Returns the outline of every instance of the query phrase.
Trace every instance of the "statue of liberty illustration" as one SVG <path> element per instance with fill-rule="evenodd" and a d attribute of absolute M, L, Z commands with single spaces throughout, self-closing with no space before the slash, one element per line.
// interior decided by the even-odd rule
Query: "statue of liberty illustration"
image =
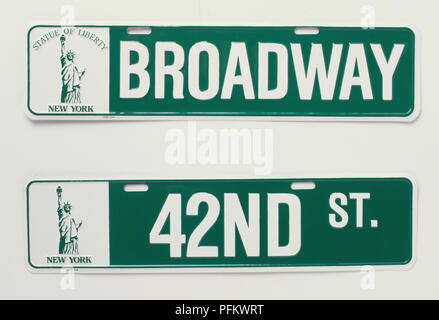
<path fill-rule="evenodd" d="M 82 76 L 84 76 L 85 70 L 79 71 L 78 67 L 74 64 L 75 53 L 69 49 L 66 53 L 65 44 L 65 36 L 61 35 L 60 39 L 61 43 L 61 66 L 62 84 L 61 103 L 81 103 L 80 89 Z"/>
<path fill-rule="evenodd" d="M 63 203 L 62 198 L 62 189 L 59 185 L 56 190 L 58 197 L 58 210 L 57 208 L 59 222 L 58 223 L 60 236 L 59 247 L 59 254 L 72 255 L 79 255 L 78 240 L 78 231 L 82 224 L 81 220 L 71 216 L 72 205 L 68 202 Z"/>

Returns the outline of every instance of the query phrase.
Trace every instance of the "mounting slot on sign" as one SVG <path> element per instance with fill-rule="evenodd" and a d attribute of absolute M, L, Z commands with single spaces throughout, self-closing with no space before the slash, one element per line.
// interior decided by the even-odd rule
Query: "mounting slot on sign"
<path fill-rule="evenodd" d="M 294 32 L 295 32 L 296 35 L 315 35 L 319 34 L 319 29 L 314 27 L 301 27 L 299 28 L 295 28 Z"/>
<path fill-rule="evenodd" d="M 304 181 L 302 182 L 295 182 L 291 183 L 291 186 L 290 186 L 292 190 L 311 190 L 315 189 L 316 186 L 314 182 L 310 181 Z"/>
<path fill-rule="evenodd" d="M 151 34 L 152 31 L 150 27 L 131 27 L 127 28 L 127 33 L 131 35 L 147 35 Z"/>
<path fill-rule="evenodd" d="M 148 185 L 144 184 L 128 184 L 124 185 L 124 191 L 127 192 L 145 192 L 149 189 Z"/>

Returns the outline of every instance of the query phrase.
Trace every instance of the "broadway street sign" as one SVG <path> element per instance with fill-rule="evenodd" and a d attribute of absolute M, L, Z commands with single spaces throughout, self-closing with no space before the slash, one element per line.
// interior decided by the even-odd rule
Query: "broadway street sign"
<path fill-rule="evenodd" d="M 409 28 L 383 28 L 367 29 L 348 27 L 299 28 L 293 27 L 149 27 L 105 26 L 35 26 L 28 32 L 28 114 L 35 119 L 133 118 L 138 117 L 155 119 L 221 117 L 234 117 L 271 120 L 293 119 L 360 120 L 385 120 L 408 121 L 414 119 L 419 111 L 415 62 L 415 35 Z"/>
<path fill-rule="evenodd" d="M 357 269 L 366 264 L 379 268 L 406 268 L 412 264 L 414 255 L 416 193 L 415 186 L 408 178 L 260 179 L 211 180 L 54 181 L 32 181 L 27 188 L 27 220 L 28 264 L 32 271 L 59 272 L 59 268 L 72 267 L 82 272 L 216 272 L 259 271 L 304 271 Z"/>

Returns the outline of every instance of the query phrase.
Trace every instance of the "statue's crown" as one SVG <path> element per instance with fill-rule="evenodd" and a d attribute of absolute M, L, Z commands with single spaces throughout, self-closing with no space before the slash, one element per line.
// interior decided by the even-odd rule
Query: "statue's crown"
<path fill-rule="evenodd" d="M 66 54 L 68 55 L 66 56 L 71 56 L 73 59 L 75 57 L 75 53 L 71 50 L 68 50 Z"/>

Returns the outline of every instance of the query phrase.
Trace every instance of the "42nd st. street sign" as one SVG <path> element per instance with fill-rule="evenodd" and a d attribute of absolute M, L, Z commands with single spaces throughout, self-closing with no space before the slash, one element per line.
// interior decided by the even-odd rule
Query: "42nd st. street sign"
<path fill-rule="evenodd" d="M 410 179 L 394 177 L 378 178 L 260 179 L 183 180 L 131 180 L 69 181 L 65 180 L 33 181 L 27 186 L 27 212 L 28 264 L 32 271 L 55 272 L 61 268 L 72 267 L 84 272 L 160 272 L 295 271 L 357 269 L 366 264 L 379 268 L 405 268 L 413 264 L 414 258 L 416 223 L 416 186 Z"/>
<path fill-rule="evenodd" d="M 321 27 L 314 29 L 299 29 L 295 27 L 150 27 L 108 26 L 34 26 L 28 33 L 28 112 L 32 118 L 129 118 L 133 117 L 166 118 L 219 116 L 261 119 L 322 119 L 412 120 L 417 114 L 419 97 L 416 90 L 415 35 L 409 28 L 384 28 L 366 29 L 350 27 Z"/>

